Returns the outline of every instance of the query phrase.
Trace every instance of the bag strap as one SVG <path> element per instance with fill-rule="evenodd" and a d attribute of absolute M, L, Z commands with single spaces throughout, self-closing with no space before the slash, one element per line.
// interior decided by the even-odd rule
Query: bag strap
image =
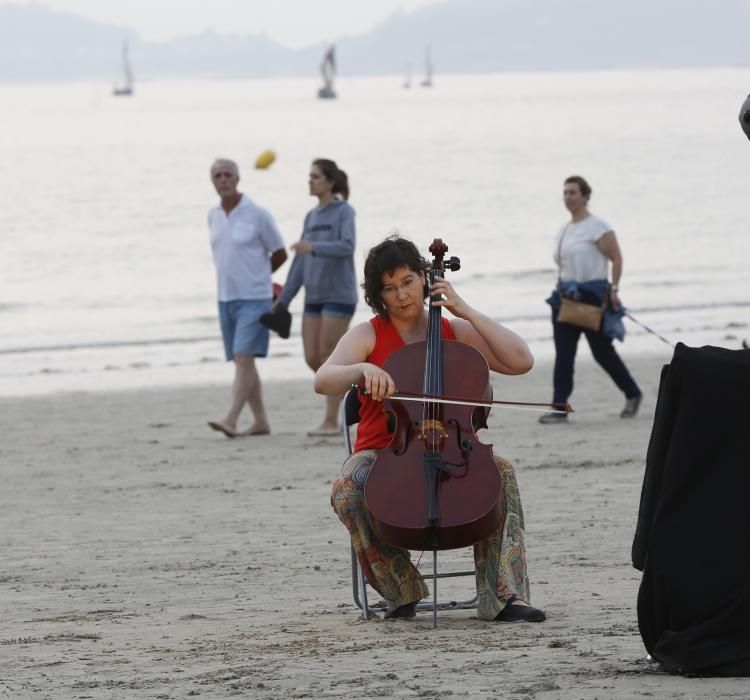
<path fill-rule="evenodd" d="M 562 251 L 562 245 L 564 237 L 568 230 L 570 223 L 567 223 L 561 234 L 559 243 L 558 248 L 558 256 L 557 254 L 558 262 L 558 289 L 561 285 Z"/>

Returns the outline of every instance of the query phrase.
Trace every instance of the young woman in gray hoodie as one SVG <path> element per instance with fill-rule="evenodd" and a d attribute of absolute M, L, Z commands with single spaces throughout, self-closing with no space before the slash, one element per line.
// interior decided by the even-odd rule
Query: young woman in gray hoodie
<path fill-rule="evenodd" d="M 302 335 L 306 363 L 315 372 L 323 364 L 348 328 L 358 300 L 357 282 L 354 263 L 354 254 L 356 242 L 354 209 L 348 204 L 349 188 L 347 175 L 333 160 L 319 159 L 312 162 L 308 182 L 310 195 L 318 197 L 318 205 L 305 216 L 302 238 L 291 246 L 295 256 L 276 306 L 287 307 L 304 285 L 305 295 Z M 341 396 L 327 396 L 325 415 L 322 423 L 307 434 L 314 436 L 339 435 L 338 412 Z"/>

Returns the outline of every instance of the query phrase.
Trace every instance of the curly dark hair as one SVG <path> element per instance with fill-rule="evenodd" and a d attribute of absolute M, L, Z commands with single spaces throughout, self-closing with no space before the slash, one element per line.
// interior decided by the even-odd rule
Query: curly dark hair
<path fill-rule="evenodd" d="M 382 291 L 384 287 L 382 279 L 384 273 L 392 274 L 396 269 L 404 267 L 418 273 L 425 272 L 425 286 L 423 292 L 423 300 L 429 296 L 429 287 L 427 281 L 428 262 L 422 257 L 414 243 L 402 237 L 398 234 L 392 234 L 379 244 L 369 250 L 365 263 L 363 287 L 366 302 L 372 310 L 383 318 L 387 318 L 387 310 L 382 298 Z"/>

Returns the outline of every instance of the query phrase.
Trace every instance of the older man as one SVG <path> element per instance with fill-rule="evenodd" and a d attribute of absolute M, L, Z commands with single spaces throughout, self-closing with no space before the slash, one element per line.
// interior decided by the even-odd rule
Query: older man
<path fill-rule="evenodd" d="M 248 435 L 261 435 L 271 433 L 262 398 L 261 384 L 254 358 L 267 356 L 270 331 L 260 323 L 260 316 L 272 309 L 272 273 L 283 264 L 287 257 L 282 238 L 270 213 L 238 190 L 239 170 L 235 161 L 221 158 L 215 161 L 210 168 L 211 179 L 221 201 L 209 211 L 208 221 L 212 251 L 217 273 L 219 317 L 227 361 L 234 361 L 235 371 L 231 404 L 228 412 L 222 420 L 208 422 L 211 428 L 231 438 Z M 254 419 L 247 430 L 238 431 L 238 420 L 246 401 L 249 405 Z"/>

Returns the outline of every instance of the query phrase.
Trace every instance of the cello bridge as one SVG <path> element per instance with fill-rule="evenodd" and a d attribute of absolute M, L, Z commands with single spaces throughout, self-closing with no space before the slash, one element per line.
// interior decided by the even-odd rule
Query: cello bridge
<path fill-rule="evenodd" d="M 439 438 L 447 438 L 448 434 L 440 420 L 428 419 L 421 422 L 419 434 L 418 435 L 418 439 L 427 439 L 431 437 L 430 433 L 436 433 Z"/>

